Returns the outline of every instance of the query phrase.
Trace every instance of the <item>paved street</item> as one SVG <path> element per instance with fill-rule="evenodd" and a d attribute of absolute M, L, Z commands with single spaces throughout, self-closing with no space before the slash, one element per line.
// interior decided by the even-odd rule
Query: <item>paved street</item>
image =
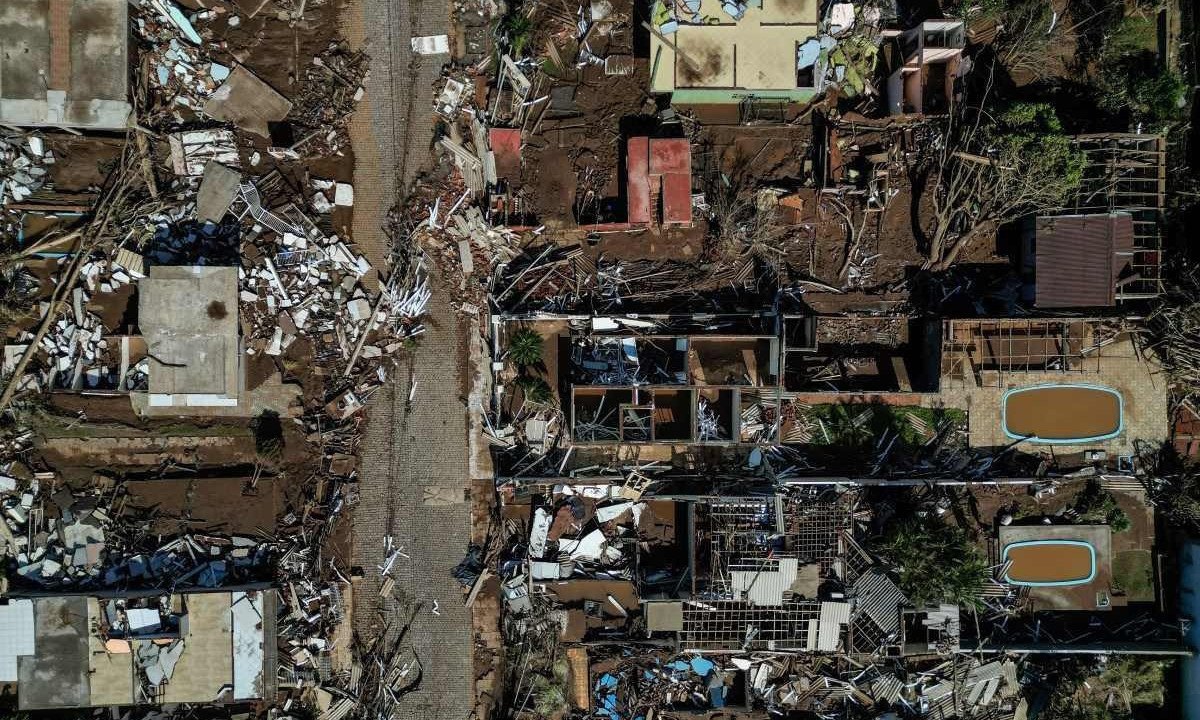
<path fill-rule="evenodd" d="M 355 157 L 355 203 L 353 237 L 372 262 L 378 264 L 386 254 L 387 240 L 380 231 L 389 209 L 394 206 L 401 191 L 408 188 L 418 173 L 430 163 L 433 132 L 433 85 L 440 76 L 442 66 L 450 60 L 448 56 L 419 56 L 411 52 L 410 37 L 449 33 L 449 0 L 352 0 L 345 11 L 344 32 L 351 43 L 366 50 L 372 59 L 367 92 L 352 121 L 350 129 Z"/>
<path fill-rule="evenodd" d="M 354 625 L 357 632 L 370 635 L 379 628 L 380 609 L 416 613 L 408 636 L 423 666 L 419 690 L 402 698 L 396 716 L 400 720 L 455 720 L 468 717 L 473 706 L 471 622 L 458 585 L 449 572 L 463 557 L 470 534 L 470 506 L 465 500 L 470 474 L 467 414 L 461 398 L 468 394 L 465 373 L 466 333 L 449 304 L 451 292 L 436 282 L 424 333 L 416 350 L 388 384 L 371 399 L 361 461 L 361 498 L 354 515 L 355 543 L 354 562 L 366 575 L 354 588 Z M 367 93 L 351 127 L 356 161 L 354 239 L 375 264 L 387 255 L 387 241 L 380 230 L 388 210 L 430 160 L 432 132 L 432 87 L 448 57 L 422 57 L 411 54 L 410 37 L 448 33 L 449 4 L 444 0 L 361 0 L 349 7 L 344 30 L 352 43 L 364 47 L 373 58 Z M 396 601 L 380 601 L 380 566 L 384 561 L 384 536 L 390 534 L 410 559 L 400 559 L 393 568 Z"/>
<path fill-rule="evenodd" d="M 435 292 L 427 322 L 431 326 L 407 367 L 370 405 L 362 458 L 361 499 L 355 511 L 355 564 L 364 568 L 366 578 L 356 586 L 355 625 L 360 634 L 374 632 L 380 582 L 378 566 L 384 562 L 384 535 L 391 534 L 410 559 L 399 559 L 393 569 L 397 605 L 402 612 L 417 610 L 409 636 L 424 669 L 420 690 L 402 699 L 397 717 L 426 720 L 466 718 L 473 706 L 471 656 L 472 637 L 469 614 L 462 602 L 462 592 L 450 572 L 464 555 L 470 532 L 470 505 L 464 501 L 469 476 L 467 428 L 459 362 L 464 337 L 444 292 Z M 414 382 L 416 386 L 411 406 L 407 401 Z"/>

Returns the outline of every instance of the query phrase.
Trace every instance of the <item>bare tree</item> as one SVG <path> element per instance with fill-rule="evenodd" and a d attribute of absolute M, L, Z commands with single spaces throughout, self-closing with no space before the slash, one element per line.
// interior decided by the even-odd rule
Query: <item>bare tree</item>
<path fill-rule="evenodd" d="M 859 284 L 856 277 L 849 277 L 852 268 L 861 270 L 864 259 L 863 244 L 866 238 L 866 228 L 870 214 L 863 208 L 858 208 L 858 223 L 855 225 L 855 211 L 839 198 L 831 196 L 826 198 L 829 204 L 841 218 L 846 229 L 847 235 L 844 258 L 838 273 L 838 279 L 845 287 Z"/>
<path fill-rule="evenodd" d="M 758 203 L 758 194 L 754 188 L 734 186 L 711 194 L 710 218 L 711 246 L 717 257 L 728 258 L 750 255 L 770 264 L 778 263 L 788 254 L 788 246 L 795 238 L 795 228 L 786 223 L 775 205 Z"/>

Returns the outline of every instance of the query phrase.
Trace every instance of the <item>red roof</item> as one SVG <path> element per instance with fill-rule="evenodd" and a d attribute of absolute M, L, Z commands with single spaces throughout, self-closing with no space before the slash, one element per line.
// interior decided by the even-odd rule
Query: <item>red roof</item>
<path fill-rule="evenodd" d="M 680 138 L 654 138 L 635 137 L 627 140 L 627 202 L 629 223 L 647 224 L 653 221 L 654 210 L 651 206 L 652 189 L 660 189 L 663 216 L 661 220 L 664 224 L 688 224 L 692 223 L 690 148 L 688 140 Z"/>
<path fill-rule="evenodd" d="M 648 138 L 636 137 L 628 139 L 627 148 L 627 195 L 628 219 L 630 223 L 649 223 L 651 219 Z"/>
<path fill-rule="evenodd" d="M 673 173 L 662 176 L 662 185 L 663 223 L 691 224 L 692 219 L 691 188 L 691 177 L 687 174 Z"/>
<path fill-rule="evenodd" d="M 689 142 L 682 138 L 657 138 L 649 140 L 650 164 L 650 174 L 666 175 L 676 173 L 690 175 L 690 149 Z"/>
<path fill-rule="evenodd" d="M 515 183 L 519 181 L 521 176 L 521 129 L 493 128 L 489 130 L 489 142 L 495 157 L 497 176 Z"/>

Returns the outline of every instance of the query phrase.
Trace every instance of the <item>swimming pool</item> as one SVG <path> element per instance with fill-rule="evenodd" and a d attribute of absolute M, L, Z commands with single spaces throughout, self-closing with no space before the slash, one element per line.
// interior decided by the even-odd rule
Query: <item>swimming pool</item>
<path fill-rule="evenodd" d="M 1002 422 L 1005 435 L 1013 439 L 1026 439 L 1031 442 L 1055 444 L 1073 444 L 1105 440 L 1118 436 L 1123 428 L 1123 401 L 1120 393 L 1107 387 L 1085 384 L 1046 384 L 1008 390 L 1002 398 Z"/>
<path fill-rule="evenodd" d="M 1088 542 L 1080 540 L 1049 539 L 1014 542 L 1004 548 L 1003 559 L 1012 563 L 1005 575 L 1005 580 L 1011 584 L 1038 587 L 1065 586 L 1085 584 L 1094 580 L 1097 571 L 1095 548 Z"/>

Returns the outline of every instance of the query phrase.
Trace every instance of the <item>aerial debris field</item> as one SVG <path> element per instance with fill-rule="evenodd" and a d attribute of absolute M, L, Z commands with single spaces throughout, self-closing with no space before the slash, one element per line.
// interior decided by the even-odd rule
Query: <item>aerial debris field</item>
<path fill-rule="evenodd" d="M 1193 11 L 1176 3 L 881 3 L 802 0 L 580 0 L 403 4 L 393 0 L 12 0 L 0 18 L 0 307 L 6 328 L 0 397 L 0 679 L 10 711 L 110 709 L 114 718 L 220 717 L 280 720 L 800 718 L 1008 719 L 1197 714 L 1186 686 L 1195 662 L 1200 516 L 1200 290 L 1186 228 L 1195 219 Z"/>

